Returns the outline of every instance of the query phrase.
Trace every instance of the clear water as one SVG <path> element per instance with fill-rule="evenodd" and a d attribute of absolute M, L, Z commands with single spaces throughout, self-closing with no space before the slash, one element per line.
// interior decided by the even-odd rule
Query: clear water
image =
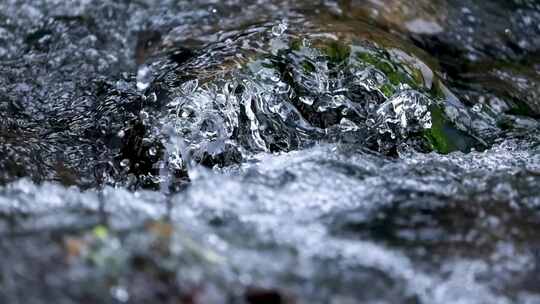
<path fill-rule="evenodd" d="M 467 1 L 418 1 L 415 6 L 397 0 L 382 4 L 374 1 L 120 1 L 0 1 L 0 303 L 540 303 L 540 240 L 537 236 L 540 200 L 539 63 L 538 59 L 540 7 L 533 1 L 493 1 L 484 5 Z M 432 153 L 422 134 L 440 123 L 430 109 L 439 105 L 456 128 L 451 137 L 460 152 Z"/>

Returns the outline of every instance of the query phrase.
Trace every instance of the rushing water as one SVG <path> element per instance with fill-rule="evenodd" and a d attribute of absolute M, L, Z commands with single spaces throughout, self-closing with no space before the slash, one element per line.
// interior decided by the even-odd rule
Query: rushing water
<path fill-rule="evenodd" d="M 0 303 L 490 303 L 540 303 L 540 124 L 540 5 L 533 1 L 490 1 L 486 4 L 468 0 L 426 1 L 208 1 L 2 0 L 0 12 Z"/>

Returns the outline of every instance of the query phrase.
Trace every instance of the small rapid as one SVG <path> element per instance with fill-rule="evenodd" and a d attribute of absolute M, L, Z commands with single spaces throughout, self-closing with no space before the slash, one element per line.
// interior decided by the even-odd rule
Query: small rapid
<path fill-rule="evenodd" d="M 540 145 L 538 61 L 540 7 L 533 1 L 494 1 L 484 4 L 464 0 L 416 2 L 414 6 L 399 0 L 385 2 L 339 1 L 109 1 L 105 0 L 47 1 L 6 0 L 0 3 L 0 253 L 0 303 L 435 303 L 539 303 L 540 225 Z"/>

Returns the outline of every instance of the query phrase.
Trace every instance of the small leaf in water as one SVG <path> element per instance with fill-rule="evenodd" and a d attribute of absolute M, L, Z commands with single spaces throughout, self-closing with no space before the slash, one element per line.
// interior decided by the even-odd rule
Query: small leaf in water
<path fill-rule="evenodd" d="M 105 226 L 99 225 L 100 226 L 96 226 L 93 230 L 93 235 L 97 238 L 102 240 L 108 237 L 108 230 Z"/>
<path fill-rule="evenodd" d="M 85 242 L 83 240 L 75 238 L 66 238 L 65 241 L 65 247 L 69 258 L 79 257 L 83 251 L 86 246 Z"/>
<path fill-rule="evenodd" d="M 159 237 L 168 238 L 169 238 L 173 235 L 174 231 L 174 230 L 173 226 L 169 223 L 165 222 L 155 221 L 156 222 L 152 222 L 147 225 L 147 230 L 152 233 Z"/>

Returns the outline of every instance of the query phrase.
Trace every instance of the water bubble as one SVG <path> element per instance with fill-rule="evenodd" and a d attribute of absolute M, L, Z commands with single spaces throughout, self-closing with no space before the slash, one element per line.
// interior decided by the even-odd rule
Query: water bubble
<path fill-rule="evenodd" d="M 288 25 L 285 21 L 280 23 L 279 24 L 272 27 L 272 34 L 277 37 L 281 36 L 288 28 Z"/>
<path fill-rule="evenodd" d="M 305 96 L 302 96 L 298 99 L 303 103 L 309 105 L 313 105 L 314 102 L 313 98 Z"/>
<path fill-rule="evenodd" d="M 152 92 L 149 97 L 148 100 L 150 102 L 155 103 L 157 100 L 157 96 L 155 92 Z"/>
<path fill-rule="evenodd" d="M 174 169 L 179 170 L 183 168 L 184 166 L 184 162 L 179 151 L 175 151 L 169 155 L 169 159 L 168 159 L 170 166 Z"/>
<path fill-rule="evenodd" d="M 139 113 L 139 117 L 142 121 L 145 125 L 146 124 L 149 118 L 149 116 L 148 112 L 147 112 L 143 110 L 142 109 Z"/>
<path fill-rule="evenodd" d="M 280 81 L 280 76 L 276 73 L 277 74 L 273 74 L 270 76 L 270 80 L 277 83 L 278 82 Z"/>
<path fill-rule="evenodd" d="M 183 118 L 187 118 L 189 117 L 191 113 L 188 111 L 182 111 L 180 116 Z"/>
<path fill-rule="evenodd" d="M 125 91 L 129 89 L 129 85 L 126 81 L 122 80 L 118 80 L 116 83 L 116 88 L 121 91 Z"/>
<path fill-rule="evenodd" d="M 142 143 L 145 145 L 150 145 L 152 143 L 152 139 L 147 137 L 145 137 L 142 139 Z"/>
<path fill-rule="evenodd" d="M 157 149 L 155 147 L 151 147 L 148 152 L 150 156 L 155 156 L 157 153 Z"/>
<path fill-rule="evenodd" d="M 476 104 L 472 107 L 472 111 L 478 113 L 482 111 L 482 104 L 478 103 Z"/>
<path fill-rule="evenodd" d="M 430 112 L 427 112 L 424 117 L 422 121 L 421 119 L 422 127 L 425 129 L 431 129 L 433 126 L 431 114 Z"/>
<path fill-rule="evenodd" d="M 346 132 L 356 131 L 360 129 L 359 128 L 357 124 L 350 120 L 345 118 L 342 118 L 339 125 L 342 130 Z"/>
<path fill-rule="evenodd" d="M 346 97 L 343 95 L 334 95 L 336 96 L 332 96 L 332 104 L 334 107 L 338 107 L 344 105 L 346 102 Z"/>

